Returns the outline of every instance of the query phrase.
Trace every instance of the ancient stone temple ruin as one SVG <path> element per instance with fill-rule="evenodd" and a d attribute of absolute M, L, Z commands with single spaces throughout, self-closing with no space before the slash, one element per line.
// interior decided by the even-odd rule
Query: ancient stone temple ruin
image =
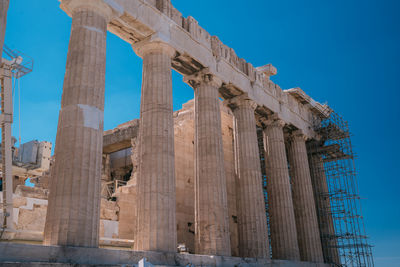
<path fill-rule="evenodd" d="M 363 229 L 351 232 L 343 242 L 341 231 L 343 226 L 336 217 L 338 204 L 347 196 L 336 197 L 343 188 L 331 185 L 332 164 L 345 160 L 353 162 L 352 153 L 336 140 L 348 140 L 349 134 L 331 108 L 315 101 L 299 88 L 283 90 L 269 78 L 278 72 L 271 63 L 257 68 L 236 55 L 235 51 L 210 34 L 192 17 L 185 18 L 168 0 L 61 0 L 60 8 L 72 19 L 72 25 L 54 155 L 49 170 L 35 179 L 36 187 L 30 188 L 19 184 L 11 194 L 13 201 L 13 224 L 3 228 L 2 238 L 9 240 L 0 243 L 0 262 L 23 262 L 108 265 L 136 264 L 143 258 L 156 265 L 169 266 L 326 266 L 346 264 L 350 266 L 369 266 L 371 254 Z M 106 35 L 112 33 L 132 45 L 133 51 L 143 59 L 140 118 L 125 123 L 112 130 L 104 131 L 103 124 L 105 81 Z M 194 89 L 194 99 L 184 104 L 181 110 L 173 112 L 171 72 L 172 68 L 184 76 L 184 81 Z M 1 21 L 5 21 L 9 0 L 0 0 Z M 358 224 L 357 210 L 350 210 L 348 217 Z M 1 28 L 1 36 L 4 41 L 5 22 Z M 340 179 L 355 179 L 343 173 Z M 345 243 L 358 237 L 357 242 Z M 7 219 L 7 210 L 1 216 Z"/>

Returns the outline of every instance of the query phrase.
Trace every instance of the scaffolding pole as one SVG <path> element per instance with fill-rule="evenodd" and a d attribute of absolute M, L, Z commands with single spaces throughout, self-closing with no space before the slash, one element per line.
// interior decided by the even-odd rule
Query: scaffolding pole
<path fill-rule="evenodd" d="M 322 138 L 317 141 L 315 140 L 308 142 L 308 150 L 311 173 L 318 216 L 321 240 L 323 246 L 324 258 L 325 262 L 338 266 L 353 266 L 368 267 L 374 265 L 371 247 L 368 243 L 368 239 L 366 235 L 361 209 L 357 178 L 354 162 L 355 156 L 352 149 L 351 136 L 347 122 L 340 116 L 333 112 L 328 118 L 315 122 L 315 130 Z"/>
<path fill-rule="evenodd" d="M 272 258 L 271 239 L 270 222 L 268 205 L 267 186 L 266 164 L 265 157 L 265 152 L 264 135 L 263 130 L 261 127 L 257 127 L 257 133 L 259 152 L 260 163 L 261 169 L 262 179 L 261 183 L 262 183 L 265 206 L 267 222 L 268 230 L 268 237 L 270 246 L 269 251 L 270 249 L 270 255 Z"/>
<path fill-rule="evenodd" d="M 1 113 L 0 122 L 2 133 L 1 147 L 2 151 L 1 157 L 2 157 L 2 175 L 3 211 L 2 233 L 5 230 L 14 230 L 13 219 L 13 200 L 12 161 L 11 128 L 13 118 L 12 91 L 12 68 L 7 59 L 3 59 L 0 68 L 1 98 Z"/>

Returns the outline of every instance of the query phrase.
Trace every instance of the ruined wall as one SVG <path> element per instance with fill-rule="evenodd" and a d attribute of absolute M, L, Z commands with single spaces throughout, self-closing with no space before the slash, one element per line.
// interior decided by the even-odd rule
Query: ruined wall
<path fill-rule="evenodd" d="M 115 194 L 117 201 L 117 205 L 120 209 L 119 214 L 119 238 L 123 239 L 134 240 L 134 233 L 136 225 L 136 213 L 137 209 L 136 200 L 136 186 L 138 167 L 138 156 L 137 135 L 131 139 L 131 147 L 130 160 L 132 165 L 131 170 L 131 175 L 127 185 L 122 187 L 118 188 Z"/>
<path fill-rule="evenodd" d="M 194 199 L 194 101 L 192 100 L 183 105 L 182 109 L 174 113 L 175 153 L 176 187 L 176 206 L 177 236 L 178 244 L 184 243 L 190 252 L 194 254 L 194 236 L 195 232 Z M 222 126 L 225 167 L 227 179 L 227 186 L 231 239 L 232 255 L 238 255 L 238 242 L 237 223 L 236 200 L 236 179 L 234 166 L 233 131 L 233 118 L 231 112 L 221 104 L 222 108 Z M 126 186 L 119 187 L 115 194 L 118 208 L 119 206 L 119 238 L 126 239 L 134 239 L 134 235 L 136 212 L 136 180 L 138 160 L 137 134 L 131 136 L 131 156 L 132 168 L 131 179 Z M 119 132 L 116 127 L 113 131 L 117 133 Z"/>
<path fill-rule="evenodd" d="M 132 140 L 137 137 L 139 125 L 139 120 L 135 119 L 122 124 L 113 129 L 104 132 L 103 141 L 103 180 L 106 181 L 118 180 L 127 181 L 130 179 L 133 168 L 132 159 Z"/>
<path fill-rule="evenodd" d="M 131 179 L 126 186 L 123 186 L 117 189 L 116 196 L 117 199 L 116 204 L 119 208 L 119 230 L 118 234 L 119 238 L 123 239 L 134 240 L 134 230 L 136 226 L 135 221 L 136 223 L 136 213 L 137 209 L 136 200 L 136 179 Z"/>
<path fill-rule="evenodd" d="M 41 241 L 43 240 L 43 233 L 47 211 L 49 190 L 39 187 L 30 187 L 22 185 L 18 185 L 13 196 L 14 216 L 13 220 L 16 231 L 14 234 L 13 239 L 18 240 Z M 101 203 L 100 222 L 100 236 L 102 245 L 110 244 L 113 243 L 107 239 L 112 238 L 118 238 L 118 218 L 119 208 L 115 202 L 102 199 Z M 0 194 L 0 202 L 2 202 L 2 194 Z M 0 213 L 0 220 L 2 216 Z"/>
<path fill-rule="evenodd" d="M 138 159 L 137 133 L 139 124 L 137 119 L 123 124 L 114 129 L 104 132 L 105 145 L 103 159 L 102 178 L 102 189 L 100 233 L 101 244 L 120 244 L 110 239 L 115 239 L 134 240 L 134 233 L 136 217 L 136 186 Z M 176 185 L 176 204 L 177 238 L 179 244 L 184 243 L 190 252 L 194 253 L 195 218 L 194 197 L 194 101 L 192 100 L 183 105 L 182 109 L 174 113 L 175 153 Z M 17 239 L 41 240 L 47 210 L 48 180 L 50 171 L 39 178 L 36 183 L 37 189 L 24 186 L 18 186 L 14 200 L 14 205 L 20 209 L 17 215 L 17 229 L 24 230 Z M 233 129 L 233 117 L 230 110 L 221 104 L 221 111 L 225 172 L 226 172 L 228 204 L 231 236 L 232 255 L 238 255 L 238 243 L 236 197 L 236 180 L 234 160 Z M 123 180 L 129 173 L 130 179 L 125 186 L 120 186 L 115 190 L 112 201 L 106 189 L 106 183 L 112 183 L 113 179 Z"/>
<path fill-rule="evenodd" d="M 47 189 L 27 187 L 28 186 L 18 185 L 13 196 L 14 214 L 14 225 L 17 232 L 14 238 L 17 239 L 27 239 L 37 241 L 42 241 L 42 233 L 44 229 L 45 220 L 47 211 L 47 200 L 49 191 Z"/>
<path fill-rule="evenodd" d="M 194 102 L 192 100 L 191 102 L 184 104 L 181 110 L 174 113 L 175 153 L 176 192 L 176 210 L 177 232 L 177 238 L 178 244 L 185 244 L 191 254 L 194 252 L 195 219 L 194 212 L 194 114 L 193 110 L 194 106 Z"/>
<path fill-rule="evenodd" d="M 233 116 L 230 110 L 226 107 L 221 107 L 222 131 L 223 142 L 224 160 L 226 177 L 227 189 L 228 209 L 230 233 L 231 248 L 232 256 L 239 256 L 239 251 L 238 228 L 237 222 L 236 183 L 236 178 L 234 148 Z"/>

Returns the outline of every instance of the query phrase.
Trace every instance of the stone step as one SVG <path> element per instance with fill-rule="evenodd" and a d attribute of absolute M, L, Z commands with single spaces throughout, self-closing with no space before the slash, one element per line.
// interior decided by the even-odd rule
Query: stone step
<path fill-rule="evenodd" d="M 61 263 L 55 263 L 35 262 L 2 262 L 4 263 L 0 263 L 0 267 L 78 267 L 76 266 L 83 267 L 138 267 L 138 265 L 136 264 L 126 264 L 112 265 L 86 264 Z M 177 266 L 165 265 L 152 265 L 155 267 L 175 267 Z"/>

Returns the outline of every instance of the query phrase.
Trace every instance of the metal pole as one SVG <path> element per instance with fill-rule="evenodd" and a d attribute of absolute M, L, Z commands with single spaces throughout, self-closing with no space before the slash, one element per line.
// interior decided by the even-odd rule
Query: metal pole
<path fill-rule="evenodd" d="M 9 0 L 0 0 L 0 64 L 1 64 L 3 48 L 5 36 L 6 28 L 7 17 L 7 13 L 9 5 Z"/>
<path fill-rule="evenodd" d="M 11 137 L 11 128 L 13 116 L 12 112 L 12 79 L 11 66 L 3 61 L 0 69 L 1 91 L 1 117 L 2 139 L 2 168 L 3 190 L 3 214 L 5 214 L 3 228 L 10 230 L 14 229 L 13 220 L 13 201 L 12 160 Z"/>
<path fill-rule="evenodd" d="M 0 69 L 1 91 L 1 104 L 2 118 L 1 122 L 2 134 L 2 174 L 3 196 L 3 215 L 5 215 L 3 222 L 3 228 L 13 229 L 13 207 L 12 196 L 13 192 L 12 179 L 12 163 L 11 140 L 12 107 L 12 79 L 10 66 L 6 66 L 6 64 L 2 64 L 2 56 L 5 36 L 7 19 L 7 13 L 9 5 L 9 0 L 0 0 L 0 63 L 1 71 Z"/>

